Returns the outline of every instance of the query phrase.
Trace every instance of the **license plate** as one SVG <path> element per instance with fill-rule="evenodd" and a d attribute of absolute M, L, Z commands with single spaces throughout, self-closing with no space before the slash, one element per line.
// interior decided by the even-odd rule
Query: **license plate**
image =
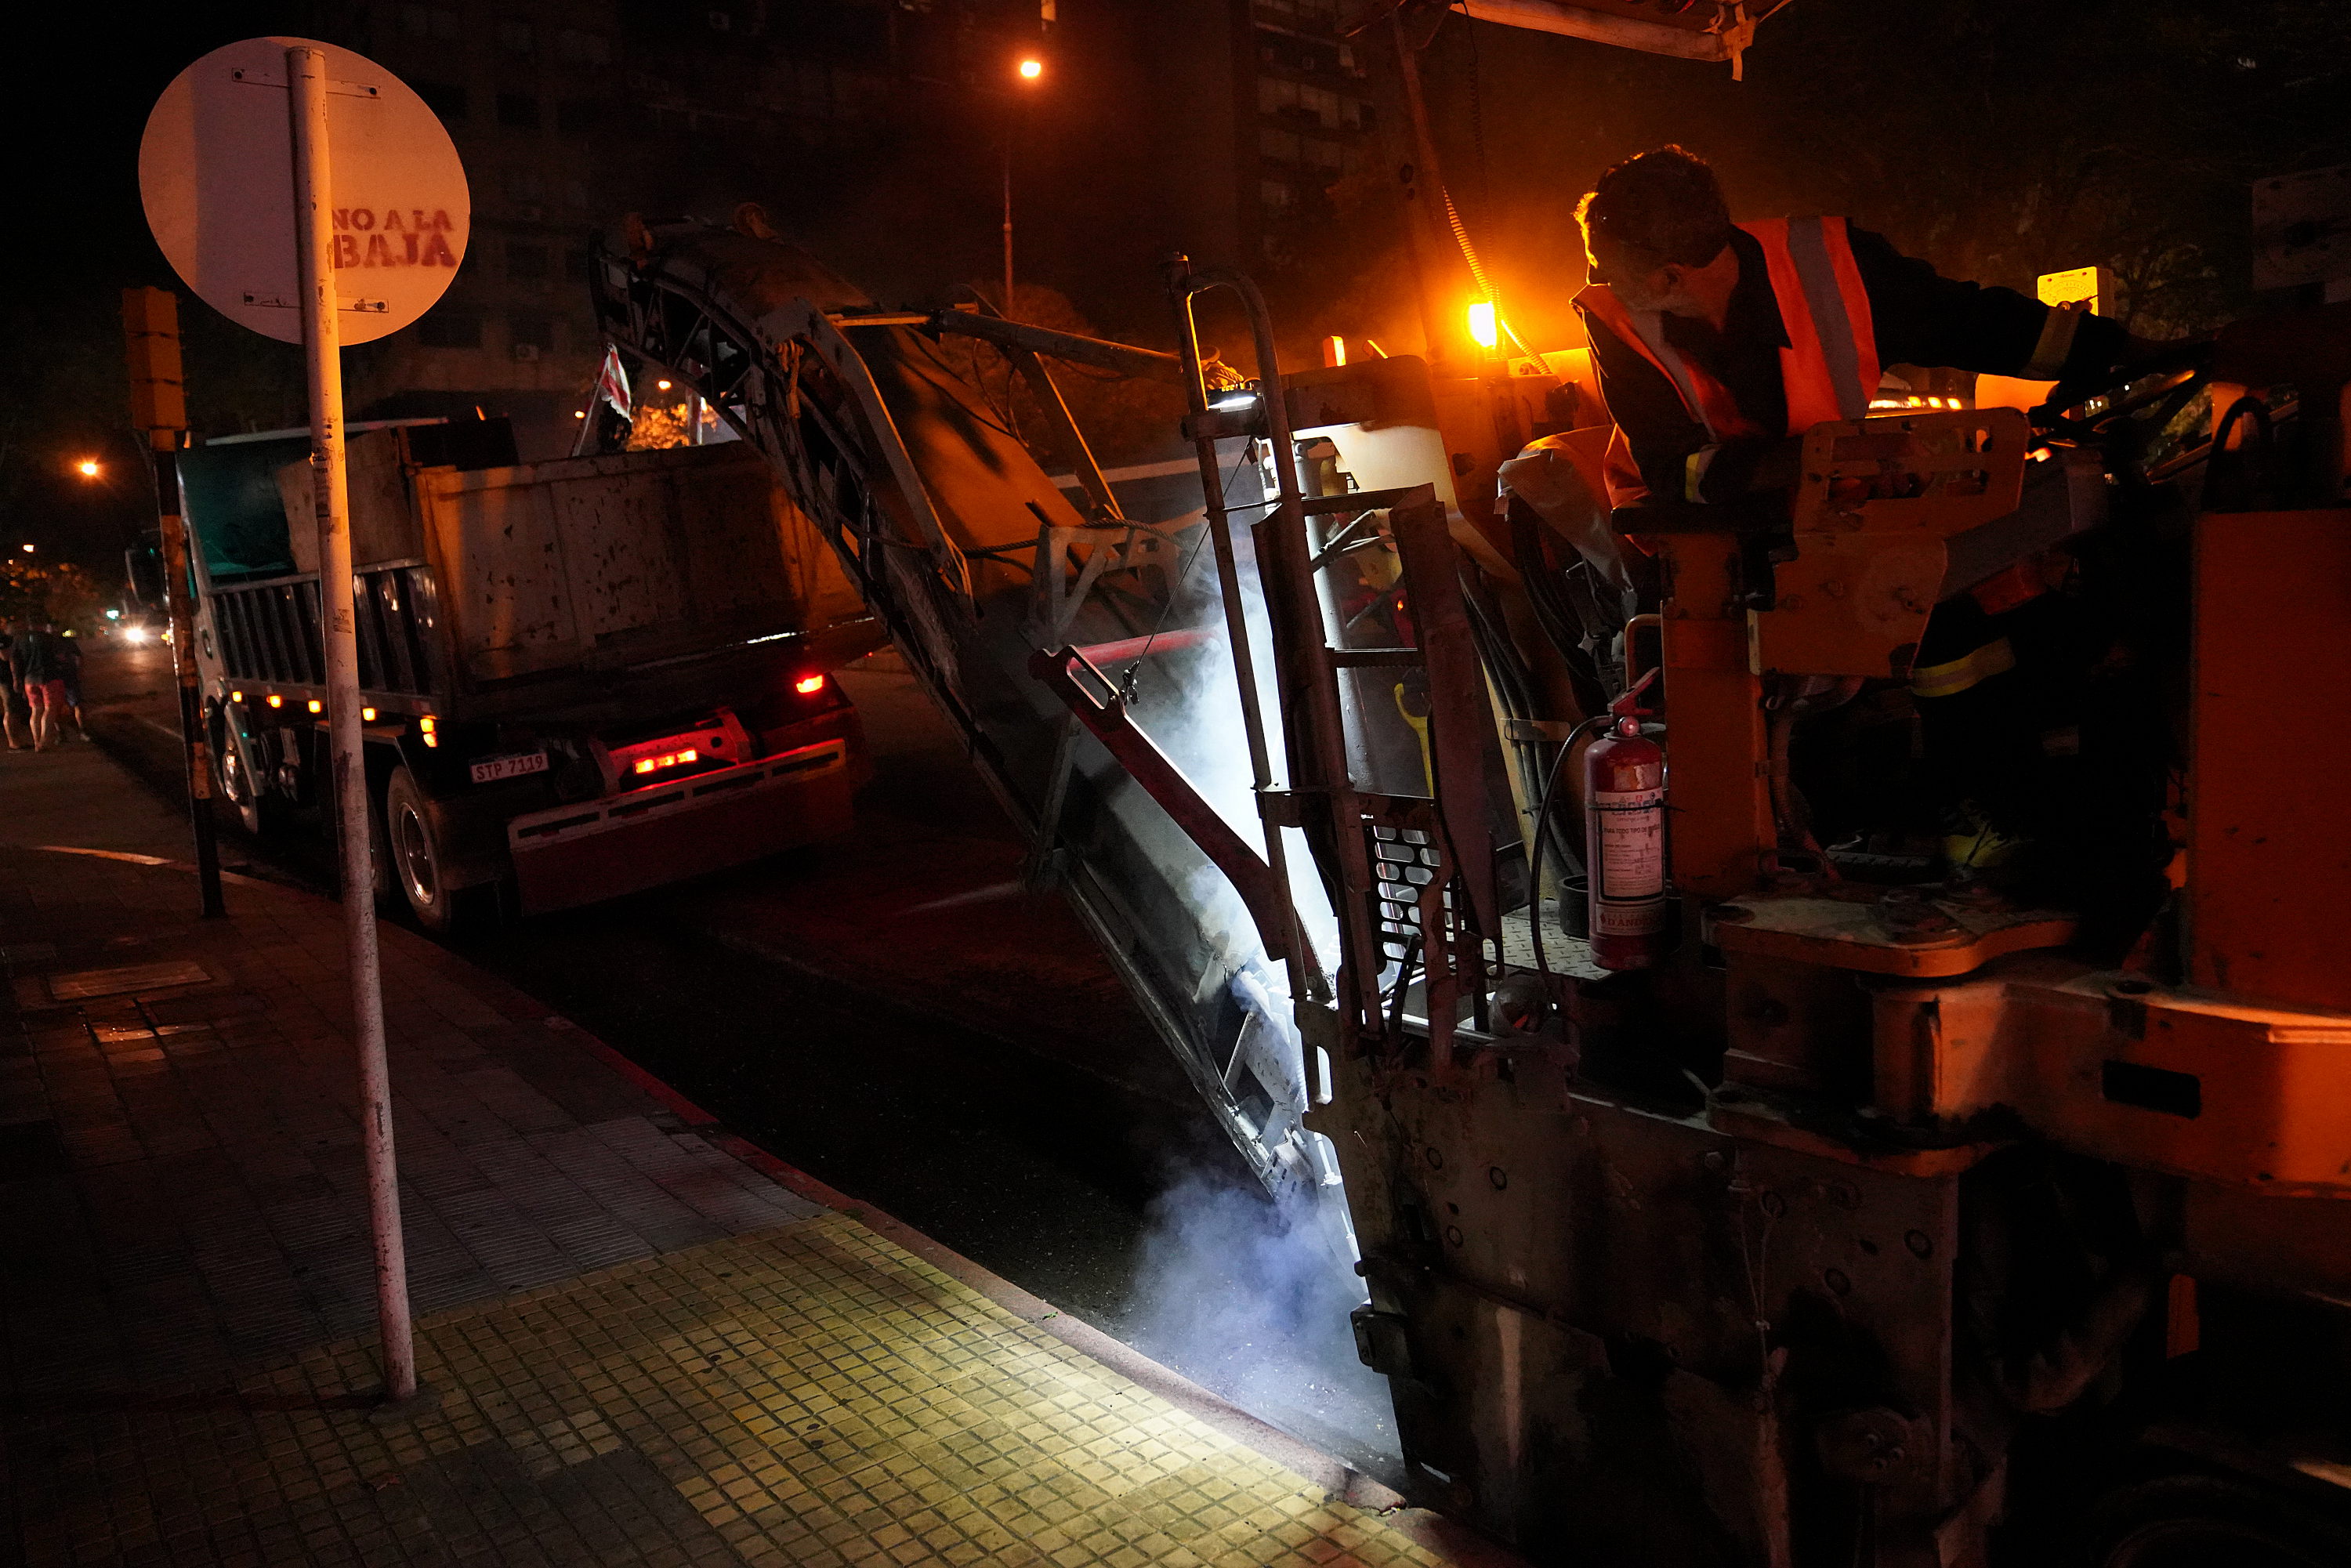
<path fill-rule="evenodd" d="M 548 771 L 550 760 L 543 750 L 487 758 L 475 761 L 470 767 L 471 779 L 476 783 L 485 783 Z"/>

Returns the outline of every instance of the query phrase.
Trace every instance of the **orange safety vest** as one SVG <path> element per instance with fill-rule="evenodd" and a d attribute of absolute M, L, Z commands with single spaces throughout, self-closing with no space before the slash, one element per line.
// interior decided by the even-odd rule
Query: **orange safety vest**
<path fill-rule="evenodd" d="M 1780 352 L 1787 412 L 1787 435 L 1800 436 L 1822 422 L 1864 418 L 1881 379 L 1870 304 L 1852 253 L 1845 218 L 1821 217 L 1762 220 L 1738 225 L 1762 246 L 1771 287 L 1790 341 Z M 1705 426 L 1711 443 L 1766 434 L 1740 411 L 1728 387 L 1675 350 L 1665 337 L 1660 312 L 1630 312 L 1605 285 L 1593 285 L 1573 299 L 1590 323 L 1600 323 L 1658 370 L 1674 386 L 1693 420 Z M 1620 428 L 1612 434 L 1604 468 L 1613 506 L 1638 505 L 1649 495 Z"/>

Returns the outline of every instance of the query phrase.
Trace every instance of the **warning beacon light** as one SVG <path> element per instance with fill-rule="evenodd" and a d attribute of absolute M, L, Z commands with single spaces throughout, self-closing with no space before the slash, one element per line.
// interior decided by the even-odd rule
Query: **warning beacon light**
<path fill-rule="evenodd" d="M 1489 299 L 1470 303 L 1468 311 L 1468 329 L 1469 336 L 1482 348 L 1493 350 L 1499 344 L 1499 333 L 1495 304 Z"/>

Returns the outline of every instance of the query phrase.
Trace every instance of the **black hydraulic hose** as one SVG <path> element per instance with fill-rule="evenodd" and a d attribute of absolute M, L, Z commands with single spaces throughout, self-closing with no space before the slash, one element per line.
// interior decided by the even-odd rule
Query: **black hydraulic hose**
<path fill-rule="evenodd" d="M 1562 744 L 1538 798 L 1536 810 L 1537 831 L 1532 867 L 1531 871 L 1531 934 L 1538 969 L 1547 979 L 1551 977 L 1541 937 L 1541 879 L 1544 847 L 1551 840 L 1551 805 L 1562 768 L 1579 738 L 1594 727 L 1607 724 L 1612 716 L 1605 709 L 1578 723 Z"/>

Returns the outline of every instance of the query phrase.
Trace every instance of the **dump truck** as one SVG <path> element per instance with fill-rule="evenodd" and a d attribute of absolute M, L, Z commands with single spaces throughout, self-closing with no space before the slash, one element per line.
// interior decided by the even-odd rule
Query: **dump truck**
<path fill-rule="evenodd" d="M 853 791 L 871 770 L 856 711 L 830 672 L 879 644 L 858 595 L 756 452 L 734 444 L 694 444 L 520 465 L 504 420 L 356 424 L 349 446 L 362 713 L 379 892 L 434 930 L 501 911 L 527 915 L 592 902 L 747 862 L 845 831 Z M 195 592 L 194 638 L 218 796 L 257 834 L 297 812 L 332 810 L 307 431 L 221 437 L 185 454 L 183 467 Z"/>

